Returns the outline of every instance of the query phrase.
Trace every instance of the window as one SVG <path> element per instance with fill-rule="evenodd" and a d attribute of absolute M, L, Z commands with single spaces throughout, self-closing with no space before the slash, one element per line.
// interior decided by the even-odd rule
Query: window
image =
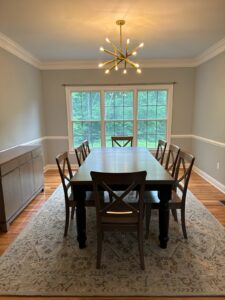
<path fill-rule="evenodd" d="M 111 140 L 111 136 L 124 136 L 133 135 L 133 91 L 104 91 L 104 109 L 105 113 L 104 122 L 106 142 L 106 146 L 111 146 L 112 144 Z"/>
<path fill-rule="evenodd" d="M 138 93 L 138 131 L 137 136 L 138 146 L 144 146 L 150 148 L 156 148 L 159 139 L 167 139 L 167 100 L 168 96 L 167 94 L 167 90 L 139 90 Z"/>
<path fill-rule="evenodd" d="M 71 110 L 72 114 L 71 115 L 72 127 L 73 139 L 73 143 L 72 143 L 74 147 L 80 145 L 83 140 L 88 139 L 92 147 L 99 147 L 101 144 L 100 140 L 101 124 L 100 101 L 100 92 L 94 91 L 84 91 L 78 92 L 76 91 L 71 93 Z"/>
<path fill-rule="evenodd" d="M 83 140 L 88 139 L 91 147 L 111 146 L 111 136 L 116 135 L 130 135 L 134 136 L 134 145 L 147 147 L 151 149 L 155 149 L 159 139 L 163 139 L 170 140 L 171 128 L 173 85 L 161 85 L 159 86 L 142 86 L 106 87 L 102 86 L 96 87 L 66 87 L 67 102 L 68 122 L 69 142 L 70 150 L 79 145 Z"/>

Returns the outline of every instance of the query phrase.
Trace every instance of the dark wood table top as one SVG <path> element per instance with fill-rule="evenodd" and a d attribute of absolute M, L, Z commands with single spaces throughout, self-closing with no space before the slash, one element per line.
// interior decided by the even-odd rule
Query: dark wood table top
<path fill-rule="evenodd" d="M 80 185 L 78 186 L 86 185 L 90 185 L 92 181 L 90 174 L 91 171 L 107 172 L 112 173 L 121 173 L 134 172 L 146 170 L 147 171 L 146 184 L 153 185 L 163 185 L 167 184 L 171 185 L 174 183 L 174 179 L 170 175 L 148 150 L 147 148 L 137 147 L 133 147 L 119 148 L 113 147 L 115 148 L 100 148 L 92 149 L 90 153 L 82 165 L 74 176 L 71 181 L 72 185 Z"/>

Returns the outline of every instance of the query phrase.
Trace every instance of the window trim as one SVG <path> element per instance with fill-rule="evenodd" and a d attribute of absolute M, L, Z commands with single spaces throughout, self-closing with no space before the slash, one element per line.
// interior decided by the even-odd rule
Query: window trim
<path fill-rule="evenodd" d="M 173 84 L 148 85 L 143 85 L 111 85 L 107 86 L 105 85 L 91 86 L 93 85 L 85 86 L 66 86 L 65 89 L 66 95 L 67 117 L 68 138 L 69 142 L 69 151 L 73 151 L 74 148 L 73 143 L 72 117 L 71 97 L 71 93 L 77 91 L 100 91 L 100 101 L 101 121 L 100 119 L 101 127 L 101 137 L 100 135 L 101 144 L 104 148 L 105 144 L 105 138 L 104 103 L 104 91 L 120 91 L 129 90 L 133 91 L 134 98 L 133 101 L 133 127 L 134 145 L 137 145 L 137 134 L 138 121 L 137 117 L 138 107 L 138 103 L 137 99 L 139 90 L 167 90 L 168 94 L 167 109 L 167 131 L 166 133 L 167 137 L 167 141 L 169 144 L 171 140 L 172 122 L 172 118 L 173 96 Z M 155 150 L 155 148 L 150 148 L 150 150 Z"/>

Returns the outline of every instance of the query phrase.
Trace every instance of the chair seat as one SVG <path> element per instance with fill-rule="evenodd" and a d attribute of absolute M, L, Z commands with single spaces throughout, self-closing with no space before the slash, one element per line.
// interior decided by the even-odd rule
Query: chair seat
<path fill-rule="evenodd" d="M 101 222 L 104 224 L 117 224 L 115 225 L 122 224 L 136 224 L 138 223 L 138 219 L 137 215 L 130 216 L 132 215 L 128 214 L 118 215 L 116 214 L 109 214 L 109 215 L 101 217 Z"/>

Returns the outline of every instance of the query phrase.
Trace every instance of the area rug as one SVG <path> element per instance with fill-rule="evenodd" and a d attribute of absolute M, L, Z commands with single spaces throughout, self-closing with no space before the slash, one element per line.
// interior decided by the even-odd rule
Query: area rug
<path fill-rule="evenodd" d="M 64 211 L 63 192 L 60 186 L 41 209 L 6 252 L 0 257 L 0 295 L 82 296 L 225 296 L 225 230 L 200 202 L 189 192 L 187 198 L 187 212 L 186 217 L 187 223 L 188 241 L 183 238 L 180 224 L 170 218 L 168 249 L 160 249 L 158 245 L 158 221 L 157 212 L 153 216 L 151 222 L 151 233 L 149 239 L 144 244 L 146 271 L 140 269 L 136 237 L 134 233 L 109 233 L 105 235 L 104 240 L 102 258 L 102 266 L 101 270 L 96 270 L 96 246 L 95 213 L 93 208 L 87 209 L 87 248 L 80 250 L 76 240 L 76 224 L 75 219 L 70 225 L 68 236 L 63 238 L 64 224 Z"/>

